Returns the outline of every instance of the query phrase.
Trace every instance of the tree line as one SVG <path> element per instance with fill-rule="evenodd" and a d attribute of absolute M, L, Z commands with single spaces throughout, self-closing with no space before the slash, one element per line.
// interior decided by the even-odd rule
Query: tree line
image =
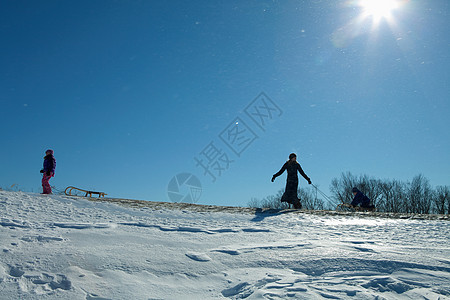
<path fill-rule="evenodd" d="M 335 209 L 338 204 L 343 203 L 349 203 L 353 200 L 352 188 L 356 187 L 369 197 L 379 212 L 405 213 L 424 214 L 450 214 L 450 186 L 442 186 L 432 187 L 428 179 L 421 174 L 417 175 L 410 181 L 405 182 L 393 179 L 379 179 L 365 175 L 356 176 L 349 172 L 341 174 L 339 178 L 334 178 L 331 183 L 330 187 L 331 195 L 326 199 L 322 199 L 315 188 L 309 186 L 305 188 L 301 187 L 299 190 L 299 196 L 304 209 L 312 210 Z M 284 189 L 279 191 L 276 195 L 269 196 L 260 200 L 252 197 L 247 206 L 253 207 L 283 209 L 287 208 L 289 204 L 280 202 Z"/>

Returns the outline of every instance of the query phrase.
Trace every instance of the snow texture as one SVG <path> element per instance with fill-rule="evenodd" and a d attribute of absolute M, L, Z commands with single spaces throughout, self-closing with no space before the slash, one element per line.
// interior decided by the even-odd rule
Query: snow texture
<path fill-rule="evenodd" d="M 398 218 L 362 213 L 346 214 L 314 213 L 262 210 L 124 200 L 90 201 L 85 198 L 0 191 L 0 296 L 1 300 L 24 299 L 74 299 L 93 300 L 118 299 L 340 299 L 450 299 L 450 222 L 443 217 L 426 218 Z"/>

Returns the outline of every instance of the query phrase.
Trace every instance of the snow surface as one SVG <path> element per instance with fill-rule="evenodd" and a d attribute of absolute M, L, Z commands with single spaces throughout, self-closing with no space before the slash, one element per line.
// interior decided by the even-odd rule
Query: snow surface
<path fill-rule="evenodd" d="M 108 202 L 92 202 L 85 198 L 0 191 L 0 299 L 84 299 L 88 300 L 113 299 L 358 299 L 450 299 L 450 224 L 448 220 L 437 220 L 374 218 L 363 214 L 345 215 L 310 214 L 289 211 L 269 212 L 247 209 L 228 210 L 219 208 L 155 203 L 146 206 L 130 203 L 126 205 Z"/>

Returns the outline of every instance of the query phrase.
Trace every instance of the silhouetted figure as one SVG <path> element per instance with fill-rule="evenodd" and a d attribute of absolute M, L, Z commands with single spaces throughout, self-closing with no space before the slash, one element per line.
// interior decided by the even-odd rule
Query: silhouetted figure
<path fill-rule="evenodd" d="M 272 182 L 274 182 L 275 178 L 279 176 L 287 169 L 287 178 L 285 191 L 281 199 L 281 202 L 287 202 L 294 205 L 294 208 L 300 209 L 302 206 L 298 197 L 298 177 L 297 172 L 299 172 L 308 182 L 310 184 L 312 183 L 309 177 L 305 174 L 300 165 L 296 160 L 296 154 L 292 152 L 289 156 L 289 160 L 283 165 L 279 172 L 273 175 Z"/>
<path fill-rule="evenodd" d="M 355 187 L 352 190 L 354 197 L 351 203 L 351 206 L 355 207 L 359 206 L 366 209 L 373 210 L 375 209 L 375 206 L 370 204 L 370 199 L 359 190 Z"/>

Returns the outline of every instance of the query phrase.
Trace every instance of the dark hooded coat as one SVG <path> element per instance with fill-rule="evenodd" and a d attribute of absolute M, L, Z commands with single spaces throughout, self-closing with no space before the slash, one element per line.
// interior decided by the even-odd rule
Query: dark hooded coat
<path fill-rule="evenodd" d="M 51 173 L 55 173 L 56 163 L 56 161 L 53 155 L 51 154 L 49 154 L 44 157 L 43 170 L 47 175 L 50 175 Z"/>
<path fill-rule="evenodd" d="M 351 203 L 352 206 L 358 206 L 360 205 L 362 207 L 367 208 L 371 207 L 370 203 L 370 199 L 360 191 L 358 190 L 357 190 L 352 202 Z"/>
<path fill-rule="evenodd" d="M 298 176 L 297 171 L 309 182 L 311 182 L 309 177 L 305 173 L 298 162 L 287 161 L 277 173 L 273 175 L 273 179 L 274 179 L 284 173 L 285 169 L 287 172 L 287 178 L 285 191 L 282 197 L 281 201 L 291 203 L 293 204 L 299 202 L 298 195 Z"/>

